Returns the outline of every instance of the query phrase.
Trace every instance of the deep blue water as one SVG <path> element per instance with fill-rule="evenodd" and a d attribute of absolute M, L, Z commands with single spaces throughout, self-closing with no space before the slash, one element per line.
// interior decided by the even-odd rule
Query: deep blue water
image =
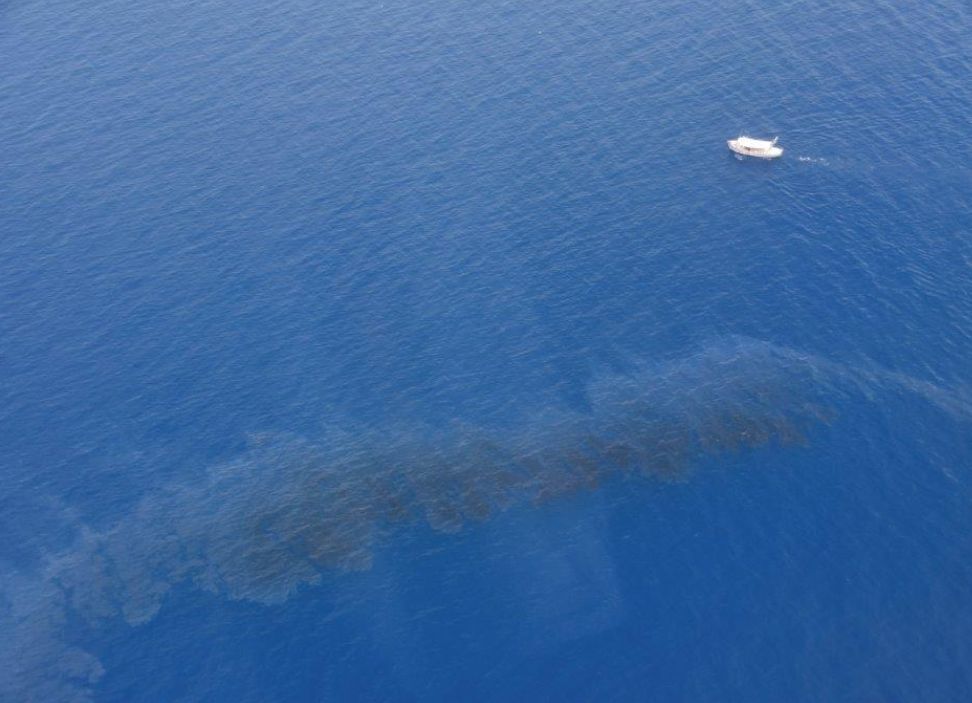
<path fill-rule="evenodd" d="M 964 0 L 787 3 L 425 1 L 145 2 L 0 3 L 0 698 L 4 701 L 969 701 L 972 693 L 972 12 Z M 780 137 L 786 155 L 773 163 L 735 160 L 724 143 L 741 132 Z"/>

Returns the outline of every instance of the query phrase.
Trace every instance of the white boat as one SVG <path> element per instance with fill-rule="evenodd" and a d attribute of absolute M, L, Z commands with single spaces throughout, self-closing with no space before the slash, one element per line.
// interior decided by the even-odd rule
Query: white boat
<path fill-rule="evenodd" d="M 778 158 L 783 154 L 783 149 L 777 146 L 778 137 L 770 141 L 755 139 L 745 136 L 741 136 L 736 139 L 728 140 L 728 146 L 734 152 L 741 155 L 767 159 Z"/>

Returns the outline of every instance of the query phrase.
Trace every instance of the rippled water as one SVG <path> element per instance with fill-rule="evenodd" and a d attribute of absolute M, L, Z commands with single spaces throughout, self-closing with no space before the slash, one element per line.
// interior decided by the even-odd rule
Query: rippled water
<path fill-rule="evenodd" d="M 635 700 L 967 700 L 972 693 L 972 239 L 972 14 L 964 2 L 901 3 L 596 3 L 288 2 L 239 7 L 220 0 L 151 4 L 0 4 L 0 223 L 0 701 Z M 787 153 L 773 163 L 735 160 L 724 141 L 740 133 L 779 137 Z"/>

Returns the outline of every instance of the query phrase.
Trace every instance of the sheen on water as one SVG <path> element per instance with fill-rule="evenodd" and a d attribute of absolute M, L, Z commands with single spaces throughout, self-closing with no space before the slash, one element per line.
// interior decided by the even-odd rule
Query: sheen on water
<path fill-rule="evenodd" d="M 972 699 L 972 337 L 972 15 L 966 2 L 640 3 L 413 0 L 256 3 L 59 1 L 0 4 L 0 701 L 54 703 L 415 701 L 958 702 Z M 726 149 L 744 136 L 759 154 Z"/>

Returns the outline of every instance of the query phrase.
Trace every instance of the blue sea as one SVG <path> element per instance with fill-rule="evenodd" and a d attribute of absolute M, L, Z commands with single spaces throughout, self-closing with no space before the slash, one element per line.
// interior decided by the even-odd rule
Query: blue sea
<path fill-rule="evenodd" d="M 730 702 L 969 701 L 972 695 L 972 11 L 966 0 L 675 1 L 321 0 L 0 3 L 0 702 L 648 701 Z M 781 139 L 782 159 L 737 159 L 725 144 L 738 134 Z"/>

